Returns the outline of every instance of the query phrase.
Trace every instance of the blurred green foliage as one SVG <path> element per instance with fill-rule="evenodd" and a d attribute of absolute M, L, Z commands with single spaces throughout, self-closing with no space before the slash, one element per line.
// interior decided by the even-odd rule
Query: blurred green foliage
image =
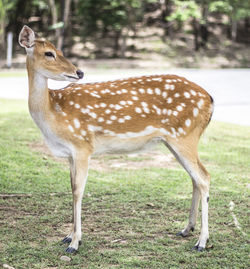
<path fill-rule="evenodd" d="M 187 32 L 183 27 L 189 25 L 194 35 L 195 49 L 205 46 L 209 37 L 209 17 L 218 21 L 218 26 L 222 28 L 221 24 L 226 25 L 228 34 L 227 38 L 236 41 L 247 42 L 245 36 L 249 35 L 250 21 L 250 1 L 234 0 L 192 0 L 188 1 L 184 0 L 11 0 L 0 0 L 0 47 L 3 52 L 5 48 L 6 32 L 11 30 L 17 36 L 21 28 L 24 24 L 28 24 L 36 30 L 40 32 L 48 32 L 55 31 L 54 40 L 61 38 L 61 43 L 66 47 L 71 47 L 73 36 L 81 36 L 81 41 L 85 42 L 88 38 L 92 38 L 96 40 L 107 37 L 113 38 L 114 42 L 111 46 L 116 50 L 120 50 L 121 42 L 126 43 L 126 38 L 130 30 L 135 37 L 138 27 L 157 27 L 163 29 L 164 34 L 163 39 L 169 38 L 173 40 L 179 32 Z M 244 38 L 239 38 L 242 33 L 239 29 L 239 25 L 244 25 Z"/>

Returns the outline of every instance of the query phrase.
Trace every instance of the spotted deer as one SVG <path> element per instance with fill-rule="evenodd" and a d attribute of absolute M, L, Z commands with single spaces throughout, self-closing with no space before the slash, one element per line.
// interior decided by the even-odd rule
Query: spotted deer
<path fill-rule="evenodd" d="M 91 155 L 97 153 L 126 153 L 143 149 L 149 145 L 161 142 L 166 145 L 190 176 L 193 184 L 192 201 L 188 225 L 176 235 L 187 236 L 195 227 L 200 199 L 202 211 L 200 236 L 193 249 L 200 251 L 204 250 L 209 237 L 208 224 L 208 208 L 210 176 L 200 161 L 197 151 L 197 146 L 201 135 L 211 119 L 213 108 L 213 101 L 211 97 L 203 88 L 184 78 L 174 75 L 158 75 L 146 76 L 103 82 L 82 84 L 72 83 L 60 90 L 48 90 L 48 79 L 61 80 L 76 82 L 83 77 L 83 72 L 79 70 L 72 64 L 49 42 L 43 39 L 36 39 L 33 30 L 25 25 L 19 34 L 19 43 L 27 51 L 27 67 L 29 83 L 29 96 L 28 103 L 30 113 L 34 121 L 41 131 L 50 149 L 55 156 L 69 159 L 72 191 L 73 197 L 73 220 L 71 232 L 63 239 L 63 243 L 69 243 L 67 252 L 72 253 L 77 250 L 81 239 L 81 206 L 84 189 L 87 180 L 88 168 Z"/>

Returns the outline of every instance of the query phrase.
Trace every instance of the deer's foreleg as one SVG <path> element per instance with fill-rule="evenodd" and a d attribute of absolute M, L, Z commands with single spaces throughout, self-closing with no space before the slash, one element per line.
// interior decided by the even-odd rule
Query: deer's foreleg
<path fill-rule="evenodd" d="M 68 236 L 62 242 L 70 242 L 69 246 L 66 250 L 67 252 L 72 253 L 78 249 L 79 243 L 81 240 L 81 207 L 83 194 L 85 186 L 87 180 L 88 168 L 89 159 L 89 155 L 85 153 L 86 154 L 78 154 L 72 159 L 71 164 L 71 183 L 73 198 L 73 221 L 72 230 Z"/>

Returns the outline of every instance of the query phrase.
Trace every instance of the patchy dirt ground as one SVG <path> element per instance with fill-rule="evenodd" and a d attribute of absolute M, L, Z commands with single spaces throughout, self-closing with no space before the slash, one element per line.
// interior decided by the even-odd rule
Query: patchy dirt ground
<path fill-rule="evenodd" d="M 90 164 L 90 169 L 101 171 L 108 171 L 112 169 L 142 169 L 146 167 L 161 167 L 173 169 L 179 166 L 173 155 L 166 150 L 166 153 L 161 149 L 156 148 L 156 149 L 149 151 L 130 154 L 124 155 L 106 155 L 92 156 Z M 44 142 L 37 142 L 35 143 L 29 144 L 30 148 L 34 151 L 41 152 L 44 158 L 51 158 L 57 161 L 67 163 L 68 160 L 54 157 Z"/>

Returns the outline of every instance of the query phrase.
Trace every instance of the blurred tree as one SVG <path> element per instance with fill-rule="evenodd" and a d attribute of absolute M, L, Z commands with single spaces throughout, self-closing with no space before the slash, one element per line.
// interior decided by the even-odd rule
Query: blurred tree
<path fill-rule="evenodd" d="M 0 0 L 0 49 L 3 53 L 4 52 L 6 48 L 5 39 L 5 31 L 6 27 L 8 24 L 9 23 L 8 12 L 15 7 L 16 1 L 14 0 L 10 1 L 6 0 Z M 2 54 L 1 56 L 3 56 Z"/>
<path fill-rule="evenodd" d="M 67 30 L 67 28 L 69 24 L 69 16 L 70 12 L 71 0 L 62 0 L 61 3 L 61 15 L 62 27 L 60 28 L 60 32 L 57 44 L 57 48 L 60 50 L 63 50 L 64 48 L 63 46 L 65 45 L 64 41 L 66 36 Z"/>
<path fill-rule="evenodd" d="M 52 24 L 50 28 L 51 29 L 55 30 L 55 40 L 59 40 L 60 33 L 60 29 L 58 28 L 62 27 L 62 22 L 58 22 L 58 8 L 56 4 L 56 1 L 54 0 L 48 0 L 48 3 L 50 7 L 51 14 L 52 20 Z"/>
<path fill-rule="evenodd" d="M 222 1 L 213 1 L 210 3 L 209 10 L 212 12 L 218 12 L 223 13 L 227 15 L 229 19 L 230 31 L 230 36 L 233 41 L 237 41 L 237 31 L 238 21 L 242 19 L 249 18 L 250 16 L 250 1 L 244 0 L 226 0 Z"/>
<path fill-rule="evenodd" d="M 195 50 L 199 50 L 199 43 L 198 39 L 199 35 L 199 20 L 200 22 L 202 17 L 201 12 L 201 10 L 198 4 L 193 0 L 189 1 L 173 0 L 173 1 L 175 8 L 172 13 L 168 16 L 167 15 L 166 20 L 171 21 L 176 21 L 178 26 L 178 29 L 182 29 L 184 22 L 191 20 L 193 28 Z"/>
<path fill-rule="evenodd" d="M 114 39 L 113 47 L 114 51 L 114 57 L 118 56 L 118 52 L 120 48 L 119 41 L 122 36 L 122 32 L 124 28 L 131 29 L 134 25 L 137 20 L 137 15 L 142 3 L 140 0 L 79 0 L 78 13 L 79 20 L 83 22 L 83 26 L 82 31 L 84 39 L 85 38 L 90 36 L 98 38 L 107 36 L 108 34 L 112 34 Z M 123 43 L 125 42 L 123 39 Z"/>

